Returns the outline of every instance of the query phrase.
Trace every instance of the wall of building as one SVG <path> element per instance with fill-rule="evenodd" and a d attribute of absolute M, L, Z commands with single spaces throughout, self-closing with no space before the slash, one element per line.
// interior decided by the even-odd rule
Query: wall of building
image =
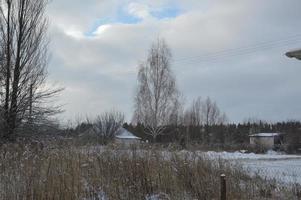
<path fill-rule="evenodd" d="M 272 149 L 274 146 L 274 137 L 250 137 L 250 144 L 253 145 L 258 145 L 262 146 L 266 148 Z"/>
<path fill-rule="evenodd" d="M 125 139 L 115 138 L 115 143 L 119 144 L 130 145 L 135 144 L 139 144 L 140 142 L 140 140 L 138 139 Z"/>

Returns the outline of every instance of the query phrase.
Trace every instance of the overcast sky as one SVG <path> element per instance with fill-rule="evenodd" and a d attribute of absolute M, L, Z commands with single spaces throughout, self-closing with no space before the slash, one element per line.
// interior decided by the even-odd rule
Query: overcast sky
<path fill-rule="evenodd" d="M 178 86 L 185 97 L 187 105 L 198 96 L 205 97 L 209 96 L 217 102 L 221 109 L 225 111 L 231 121 L 239 122 L 249 118 L 263 119 L 268 121 L 301 120 L 301 62 L 284 56 L 285 52 L 292 49 L 301 48 L 301 0 L 295 0 L 201 0 L 136 0 L 52 0 L 48 8 L 48 13 L 50 24 L 49 33 L 51 40 L 51 61 L 49 65 L 50 82 L 65 87 L 65 90 L 59 98 L 64 107 L 65 111 L 60 117 L 65 120 L 73 120 L 79 117 L 94 116 L 106 110 L 116 109 L 125 113 L 129 121 L 133 112 L 133 97 L 137 83 L 136 79 L 139 62 L 144 60 L 151 44 L 156 38 L 161 37 L 165 38 L 173 53 L 173 63 L 172 68 L 176 76 Z"/>

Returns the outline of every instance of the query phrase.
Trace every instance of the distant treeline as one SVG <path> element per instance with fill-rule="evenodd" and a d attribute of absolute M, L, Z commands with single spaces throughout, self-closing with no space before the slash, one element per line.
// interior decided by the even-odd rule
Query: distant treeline
<path fill-rule="evenodd" d="M 301 123 L 296 121 L 290 122 L 281 122 L 272 124 L 264 122 L 254 123 L 231 124 L 223 125 L 224 124 L 207 126 L 206 125 L 194 126 L 169 126 L 164 129 L 164 133 L 157 137 L 156 141 L 153 141 L 151 136 L 147 134 L 146 129 L 142 124 L 133 125 L 131 124 L 124 124 L 124 127 L 136 135 L 142 138 L 142 140 L 151 142 L 168 143 L 172 142 L 187 143 L 189 142 L 203 144 L 245 144 L 249 143 L 249 135 L 262 132 L 275 132 L 284 134 L 284 139 L 283 143 L 286 144 L 297 145 L 301 144 Z"/>

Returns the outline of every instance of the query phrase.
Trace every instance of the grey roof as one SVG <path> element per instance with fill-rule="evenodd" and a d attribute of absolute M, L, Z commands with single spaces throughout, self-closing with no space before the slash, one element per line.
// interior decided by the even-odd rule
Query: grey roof
<path fill-rule="evenodd" d="M 260 133 L 256 134 L 248 135 L 251 137 L 273 137 L 281 135 L 278 133 Z"/>
<path fill-rule="evenodd" d="M 141 138 L 135 136 L 134 134 L 123 128 L 120 128 L 117 133 L 115 137 L 119 139 L 133 139 L 140 140 Z"/>
<path fill-rule="evenodd" d="M 294 50 L 286 53 L 286 56 L 290 58 L 295 58 L 301 60 L 301 49 L 297 49 L 299 50 Z"/>

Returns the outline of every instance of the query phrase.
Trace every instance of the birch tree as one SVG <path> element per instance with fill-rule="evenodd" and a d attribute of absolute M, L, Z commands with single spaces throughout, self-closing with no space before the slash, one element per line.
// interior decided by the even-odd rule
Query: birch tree
<path fill-rule="evenodd" d="M 170 122 L 170 121 L 178 110 L 179 98 L 179 93 L 176 85 L 176 81 L 171 69 L 171 62 L 172 56 L 171 52 L 164 39 L 157 39 L 157 41 L 153 43 L 149 51 L 146 61 L 140 64 L 138 76 L 138 87 L 135 99 L 135 117 L 136 121 L 142 124 L 147 128 L 146 133 L 152 136 L 155 141 L 157 136 L 163 134 L 166 127 Z"/>

